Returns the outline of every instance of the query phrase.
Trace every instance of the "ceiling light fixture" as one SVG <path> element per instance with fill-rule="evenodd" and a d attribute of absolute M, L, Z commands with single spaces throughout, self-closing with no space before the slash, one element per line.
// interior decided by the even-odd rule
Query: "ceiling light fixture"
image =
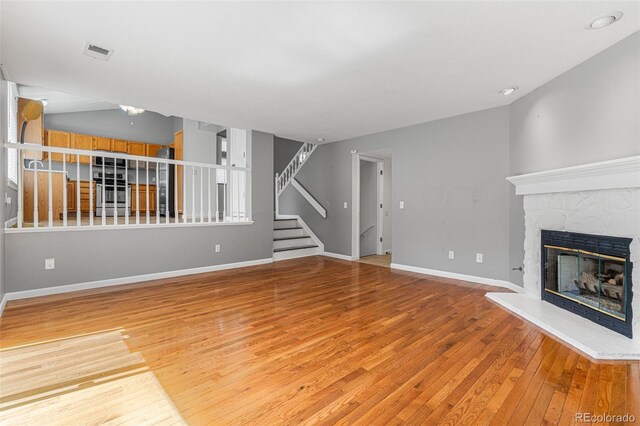
<path fill-rule="evenodd" d="M 500 93 L 506 96 L 511 94 L 515 92 L 518 88 L 517 86 L 512 86 L 514 87 L 508 87 L 501 90 Z"/>
<path fill-rule="evenodd" d="M 317 142 L 323 142 L 326 140 L 323 138 L 319 138 L 318 137 Z"/>
<path fill-rule="evenodd" d="M 623 17 L 623 12 L 617 11 L 599 17 L 590 22 L 590 23 L 586 28 L 591 30 L 600 29 L 610 25 L 618 21 Z"/>
<path fill-rule="evenodd" d="M 48 103 L 48 99 L 40 99 L 41 103 L 42 103 L 43 107 L 46 107 Z"/>
<path fill-rule="evenodd" d="M 133 116 L 138 115 L 145 112 L 145 109 L 124 105 L 119 105 L 120 108 L 124 111 L 130 116 Z"/>

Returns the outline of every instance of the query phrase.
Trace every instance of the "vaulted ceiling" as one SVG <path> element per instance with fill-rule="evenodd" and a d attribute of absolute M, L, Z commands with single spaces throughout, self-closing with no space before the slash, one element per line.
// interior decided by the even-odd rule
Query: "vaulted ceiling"
<path fill-rule="evenodd" d="M 507 104 L 640 29 L 639 2 L 598 1 L 538 2 L 322 2 L 57 2 L 3 1 L 0 7 L 1 22 L 0 59 L 8 80 L 118 104 L 134 105 L 166 114 L 264 131 L 299 140 L 314 141 L 322 137 L 328 142 Z M 584 28 L 595 17 L 617 10 L 624 12 L 623 20 L 599 31 Z M 87 42 L 115 50 L 108 63 L 81 54 Z M 520 89 L 508 97 L 499 93 L 501 88 L 516 85 Z"/>

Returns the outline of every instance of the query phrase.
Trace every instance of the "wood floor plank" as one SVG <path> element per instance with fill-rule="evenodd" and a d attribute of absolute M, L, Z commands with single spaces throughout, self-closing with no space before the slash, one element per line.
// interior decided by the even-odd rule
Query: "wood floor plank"
<path fill-rule="evenodd" d="M 488 286 L 394 270 L 378 266 L 323 257 L 310 257 L 265 265 L 9 302 L 0 321 L 0 367 L 10 367 L 11 373 L 0 372 L 4 403 L 0 416 L 7 425 L 27 414 L 43 419 L 53 410 L 66 416 L 67 423 L 83 422 L 89 416 L 105 424 L 171 424 L 176 413 L 189 424 L 514 424 L 572 424 L 578 411 L 602 414 L 633 414 L 640 419 L 640 362 L 603 363 L 594 361 L 544 334 L 540 329 L 493 304 L 483 296 L 488 291 L 505 291 Z M 38 372 L 42 368 L 59 369 L 61 376 Z M 159 398 L 145 399 L 147 393 Z"/>

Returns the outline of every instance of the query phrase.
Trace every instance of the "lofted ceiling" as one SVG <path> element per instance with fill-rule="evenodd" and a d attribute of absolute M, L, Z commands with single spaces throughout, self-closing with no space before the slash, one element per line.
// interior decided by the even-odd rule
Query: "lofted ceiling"
<path fill-rule="evenodd" d="M 1 1 L 0 60 L 8 80 L 107 102 L 138 106 L 165 114 L 274 133 L 283 137 L 307 141 L 322 138 L 329 142 L 493 107 L 509 103 L 640 29 L 639 2 L 600 1 L 530 2 L 508 1 L 480 2 L 62 2 Z M 617 10 L 624 12 L 623 20 L 601 30 L 585 30 L 586 25 L 596 17 Z M 92 59 L 82 54 L 86 42 L 115 50 L 109 62 Z M 520 89 L 510 96 L 502 96 L 499 89 L 516 84 Z"/>
<path fill-rule="evenodd" d="M 79 112 L 115 109 L 119 108 L 118 105 L 113 104 L 79 96 L 43 88 L 21 85 L 18 86 L 19 96 L 30 99 L 45 100 L 44 114 Z"/>

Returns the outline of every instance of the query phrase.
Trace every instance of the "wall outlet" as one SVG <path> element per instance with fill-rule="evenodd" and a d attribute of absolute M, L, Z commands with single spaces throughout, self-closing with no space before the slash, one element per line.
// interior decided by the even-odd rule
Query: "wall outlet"
<path fill-rule="evenodd" d="M 348 207 L 348 202 L 345 201 L 343 204 L 344 209 L 347 209 Z"/>
<path fill-rule="evenodd" d="M 404 201 L 400 201 L 399 203 L 399 207 L 400 209 L 404 209 Z"/>
<path fill-rule="evenodd" d="M 449 251 L 448 254 L 448 258 L 452 260 L 453 260 L 455 256 L 454 251 Z"/>
<path fill-rule="evenodd" d="M 476 253 L 476 262 L 479 263 L 483 263 L 483 254 L 481 253 Z"/>
<path fill-rule="evenodd" d="M 218 253 L 221 251 L 221 246 L 218 244 L 216 244 L 215 247 L 215 252 Z"/>
<path fill-rule="evenodd" d="M 12 200 L 10 196 L 6 193 L 5 194 L 5 203 L 6 205 L 10 205 L 12 204 Z"/>
<path fill-rule="evenodd" d="M 46 258 L 45 261 L 45 270 L 54 270 L 55 268 L 55 258 Z"/>

